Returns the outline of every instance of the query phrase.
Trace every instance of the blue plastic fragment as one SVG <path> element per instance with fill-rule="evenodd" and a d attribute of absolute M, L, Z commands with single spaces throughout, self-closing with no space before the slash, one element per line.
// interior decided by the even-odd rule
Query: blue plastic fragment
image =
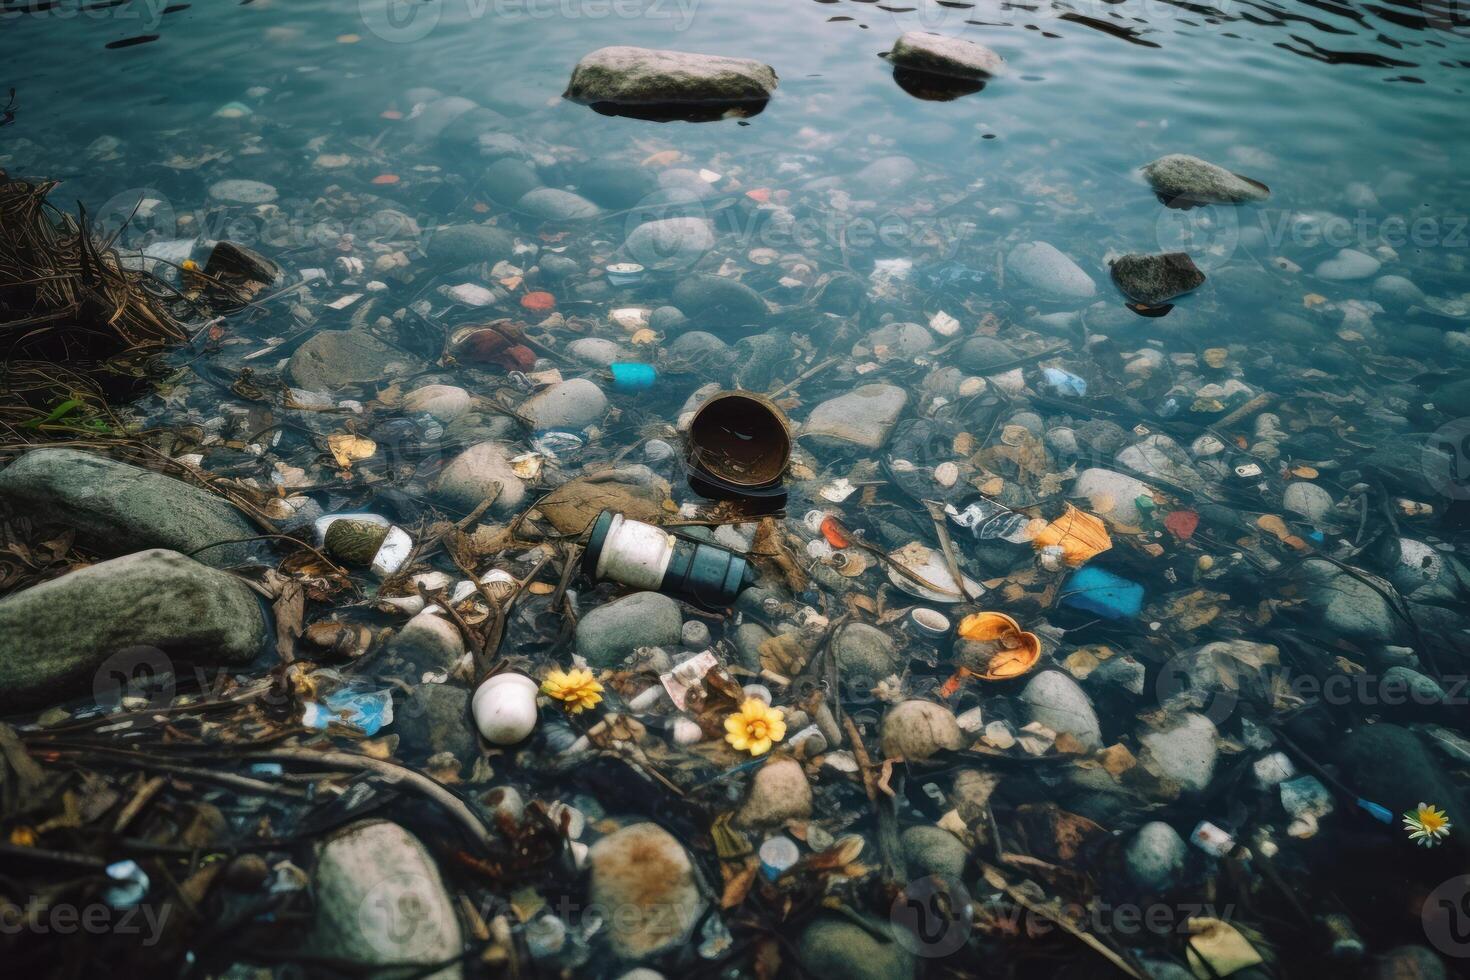
<path fill-rule="evenodd" d="M 1080 397 L 1085 396 L 1087 391 L 1087 382 L 1079 376 L 1059 368 L 1049 367 L 1042 370 L 1043 377 L 1046 383 L 1060 395 Z"/>
<path fill-rule="evenodd" d="M 1383 823 L 1392 825 L 1394 819 L 1393 813 L 1381 805 L 1359 797 L 1355 804 L 1371 816 Z"/>
<path fill-rule="evenodd" d="M 1141 609 L 1145 593 L 1143 586 L 1098 567 L 1086 566 L 1073 573 L 1066 582 L 1061 600 L 1063 604 L 1109 619 L 1123 619 L 1136 617 Z"/>
<path fill-rule="evenodd" d="M 610 365 L 613 386 L 616 391 L 627 393 L 646 391 L 654 385 L 657 375 L 656 368 L 650 364 L 630 362 L 619 362 Z"/>
<path fill-rule="evenodd" d="M 306 727 L 323 730 L 333 723 L 356 728 L 370 738 L 394 720 L 391 690 L 360 691 L 345 689 L 335 692 L 318 702 L 307 702 L 304 706 L 302 722 Z"/>

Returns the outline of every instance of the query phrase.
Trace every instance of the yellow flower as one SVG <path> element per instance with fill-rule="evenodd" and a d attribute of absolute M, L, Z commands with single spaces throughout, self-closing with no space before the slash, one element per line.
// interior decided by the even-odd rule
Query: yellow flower
<path fill-rule="evenodd" d="M 596 681 L 589 670 L 575 668 L 569 671 L 554 669 L 547 674 L 541 686 L 541 691 L 550 697 L 563 702 L 564 709 L 573 715 L 586 709 L 596 706 L 601 700 L 602 685 Z"/>
<path fill-rule="evenodd" d="M 786 727 L 781 710 L 770 706 L 754 697 L 745 700 L 738 711 L 725 719 L 726 741 L 737 751 L 749 751 L 754 757 L 768 752 L 774 742 L 778 742 L 784 738 Z"/>
<path fill-rule="evenodd" d="M 1416 808 L 1404 814 L 1403 821 L 1411 839 L 1427 847 L 1431 847 L 1438 843 L 1440 839 L 1449 835 L 1451 825 L 1444 811 L 1421 801 Z"/>

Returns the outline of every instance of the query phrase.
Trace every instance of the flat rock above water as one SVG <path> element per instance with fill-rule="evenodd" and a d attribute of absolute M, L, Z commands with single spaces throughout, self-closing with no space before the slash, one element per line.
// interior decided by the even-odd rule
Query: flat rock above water
<path fill-rule="evenodd" d="M 776 72 L 768 65 L 749 59 L 625 46 L 610 46 L 593 51 L 580 60 L 573 73 L 563 97 L 583 103 L 644 104 L 671 103 L 728 103 L 766 101 L 778 87 Z"/>
<path fill-rule="evenodd" d="M 166 548 L 187 553 L 199 550 L 198 561 L 221 568 L 248 559 L 251 544 L 241 541 L 258 533 L 256 527 L 223 499 L 174 478 L 102 456 L 65 448 L 45 448 L 28 452 L 0 473 L 0 503 L 43 524 L 56 524 L 76 529 L 78 542 L 91 552 L 110 557 L 150 548 Z"/>

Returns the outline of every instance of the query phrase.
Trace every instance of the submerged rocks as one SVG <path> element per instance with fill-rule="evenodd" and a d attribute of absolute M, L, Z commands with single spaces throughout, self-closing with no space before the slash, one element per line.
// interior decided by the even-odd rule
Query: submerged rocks
<path fill-rule="evenodd" d="M 766 762 L 754 776 L 745 802 L 736 815 L 735 822 L 742 827 L 771 827 L 782 824 L 789 820 L 806 820 L 812 815 L 813 797 L 811 788 L 801 763 L 789 757 L 775 757 Z"/>
<path fill-rule="evenodd" d="M 314 954 L 357 964 L 379 977 L 425 977 L 431 980 L 452 980 L 464 974 L 457 961 L 463 950 L 460 925 L 433 858 L 418 839 L 395 823 L 377 820 L 350 825 L 320 846 L 312 881 L 316 910 L 308 943 Z M 449 961 L 446 967 L 429 973 L 423 967 Z"/>
<path fill-rule="evenodd" d="M 1072 735 L 1086 750 L 1095 750 L 1101 747 L 1101 729 L 1090 699 L 1068 674 L 1056 670 L 1044 670 L 1031 679 L 1021 692 L 1020 699 L 1026 706 L 1029 719 L 1057 732 Z"/>
<path fill-rule="evenodd" d="M 1158 306 L 1199 287 L 1207 279 L 1187 253 L 1177 252 L 1153 255 L 1132 254 L 1119 257 L 1111 264 L 1111 275 L 1118 288 L 1131 299 L 1149 306 Z"/>
<path fill-rule="evenodd" d="M 841 978 L 845 980 L 908 980 L 915 975 L 915 959 L 897 939 L 885 942 L 876 937 L 898 927 L 888 923 L 873 923 L 872 932 L 845 918 L 832 914 L 823 914 L 811 921 L 802 933 L 798 945 L 798 956 L 801 967 L 807 976 Z"/>
<path fill-rule="evenodd" d="M 963 743 L 963 736 L 954 715 L 948 708 L 932 702 L 914 699 L 901 702 L 889 710 L 883 721 L 881 742 L 885 756 L 890 759 L 921 761 L 930 757 L 939 751 L 959 749 Z"/>
<path fill-rule="evenodd" d="M 886 57 L 895 66 L 912 70 L 970 80 L 984 79 L 1002 73 L 1005 69 L 1005 62 L 999 55 L 982 45 L 968 40 L 931 33 L 914 31 L 902 34 Z"/>
<path fill-rule="evenodd" d="M 673 599 L 655 592 L 637 592 L 600 606 L 587 613 L 577 624 L 575 635 L 576 651 L 591 665 L 598 668 L 613 667 L 640 647 L 677 647 L 681 640 L 683 620 L 677 604 Z"/>
<path fill-rule="evenodd" d="M 1137 505 L 1138 499 L 1153 500 L 1152 490 L 1140 480 L 1132 476 L 1103 468 L 1094 467 L 1084 470 L 1075 481 L 1072 492 L 1074 497 L 1087 499 L 1089 510 L 1112 522 L 1129 527 L 1138 527 L 1143 519 Z"/>
<path fill-rule="evenodd" d="M 1140 735 L 1138 740 L 1143 749 L 1141 758 L 1144 763 L 1189 792 L 1200 792 L 1209 786 L 1218 753 L 1218 733 L 1213 723 L 1203 715 L 1195 713 L 1182 713 L 1170 728 Z"/>
<path fill-rule="evenodd" d="M 1312 558 L 1302 562 L 1301 570 L 1306 583 L 1305 597 L 1308 604 L 1330 630 L 1348 640 L 1390 642 L 1399 634 L 1400 624 L 1385 595 L 1393 595 L 1392 585 L 1364 572 L 1352 574 L 1325 560 Z"/>
<path fill-rule="evenodd" d="M 670 301 L 694 323 L 710 327 L 718 333 L 744 332 L 741 328 L 763 323 L 769 312 L 766 302 L 754 289 L 736 280 L 713 274 L 700 274 L 683 279 L 673 291 Z"/>
<path fill-rule="evenodd" d="M 1315 273 L 1319 278 L 1337 281 L 1350 281 L 1370 278 L 1378 273 L 1382 265 L 1379 260 L 1359 250 L 1344 247 L 1331 258 L 1323 261 L 1316 266 Z"/>
<path fill-rule="evenodd" d="M 92 552 L 111 557 L 147 548 L 166 548 L 189 554 L 199 549 L 198 561 L 222 568 L 248 559 L 251 545 L 240 540 L 257 535 L 256 527 L 223 499 L 176 479 L 98 455 L 65 448 L 32 449 L 0 473 L 0 505 L 44 525 L 57 524 L 76 530 L 78 543 Z"/>
<path fill-rule="evenodd" d="M 1185 206 L 1203 204 L 1232 204 L 1263 201 L 1269 197 L 1269 188 L 1257 181 L 1232 172 L 1202 159 L 1187 154 L 1169 154 L 1143 167 L 1143 174 L 1155 192 L 1167 203 Z"/>
<path fill-rule="evenodd" d="M 556 188 L 540 187 L 529 191 L 521 197 L 516 205 L 516 210 L 523 215 L 546 221 L 566 221 L 598 217 L 602 212 L 596 204 L 577 194 Z"/>
<path fill-rule="evenodd" d="M 264 651 L 270 638 L 269 619 L 256 593 L 238 578 L 203 565 L 173 551 L 154 548 L 74 571 L 0 600 L 0 711 L 27 708 L 86 691 L 88 686 L 116 682 L 117 674 L 97 673 L 114 656 L 126 659 L 123 678 L 132 678 L 136 664 L 148 664 L 155 674 L 173 670 L 179 662 L 244 665 Z"/>
<path fill-rule="evenodd" d="M 894 672 L 897 667 L 892 639 L 880 629 L 865 623 L 850 623 L 841 628 L 831 644 L 839 675 L 844 681 L 873 683 Z"/>
<path fill-rule="evenodd" d="M 456 269 L 479 263 L 493 263 L 510 257 L 515 247 L 514 238 L 505 230 L 485 225 L 454 225 L 440 228 L 432 233 L 425 247 L 429 262 L 446 269 Z"/>
<path fill-rule="evenodd" d="M 646 822 L 629 825 L 599 840 L 589 851 L 591 903 L 609 911 L 616 926 L 605 931 L 613 952 L 625 960 L 639 960 L 683 943 L 702 912 L 704 906 L 690 857 L 678 840 L 658 825 Z"/>
<path fill-rule="evenodd" d="M 531 396 L 519 408 L 519 413 L 538 429 L 581 429 L 600 419 L 607 409 L 607 399 L 601 389 L 591 380 L 576 378 L 555 384 Z"/>
<path fill-rule="evenodd" d="M 830 448 L 856 448 L 875 451 L 883 446 L 907 403 L 908 393 L 895 385 L 869 384 L 820 403 L 812 411 L 800 434 L 818 446 Z"/>
<path fill-rule="evenodd" d="M 639 225 L 628 233 L 623 249 L 632 260 L 651 268 L 688 268 L 704 256 L 716 243 L 710 222 L 702 217 L 685 216 L 649 221 Z"/>
<path fill-rule="evenodd" d="M 496 495 L 490 511 L 502 514 L 513 512 L 520 506 L 525 494 L 524 484 L 512 469 L 507 446 L 495 441 L 484 441 L 468 448 L 442 470 L 431 486 L 432 494 L 439 502 L 466 513 L 473 511 L 488 497 Z"/>
<path fill-rule="evenodd" d="M 1124 859 L 1129 875 L 1139 887 L 1152 891 L 1163 891 L 1176 883 L 1183 870 L 1187 855 L 1187 848 L 1179 833 L 1170 825 L 1161 821 L 1155 821 L 1142 825 L 1124 850 Z"/>
<path fill-rule="evenodd" d="M 287 367 L 287 374 L 293 385 L 307 390 L 331 392 L 347 386 L 367 384 L 384 379 L 407 375 L 423 369 L 418 359 L 389 345 L 360 327 L 346 330 L 324 331 L 311 336 L 292 354 Z"/>
<path fill-rule="evenodd" d="M 669 103 L 763 103 L 769 99 L 778 85 L 777 74 L 770 66 L 748 59 L 625 46 L 611 46 L 595 50 L 578 61 L 563 97 L 583 104 L 650 105 Z"/>
<path fill-rule="evenodd" d="M 899 836 L 907 873 L 915 878 L 931 875 L 938 875 L 956 879 L 960 878 L 967 862 L 969 853 L 963 842 L 953 834 L 938 826 L 921 825 L 908 828 Z"/>
<path fill-rule="evenodd" d="M 1096 284 L 1088 274 L 1070 258 L 1051 244 L 1043 241 L 1021 243 L 1013 248 L 1006 259 L 1006 272 L 1022 284 L 1046 298 L 1057 302 L 1088 299 L 1096 293 Z"/>

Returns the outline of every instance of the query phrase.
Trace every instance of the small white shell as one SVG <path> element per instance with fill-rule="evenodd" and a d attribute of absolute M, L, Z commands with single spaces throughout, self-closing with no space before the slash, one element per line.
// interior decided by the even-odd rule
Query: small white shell
<path fill-rule="evenodd" d="M 472 712 L 477 728 L 486 740 L 497 745 L 512 745 L 524 739 L 535 727 L 538 715 L 536 700 L 538 685 L 527 675 L 516 673 L 502 673 L 489 678 L 476 691 L 472 700 Z"/>

